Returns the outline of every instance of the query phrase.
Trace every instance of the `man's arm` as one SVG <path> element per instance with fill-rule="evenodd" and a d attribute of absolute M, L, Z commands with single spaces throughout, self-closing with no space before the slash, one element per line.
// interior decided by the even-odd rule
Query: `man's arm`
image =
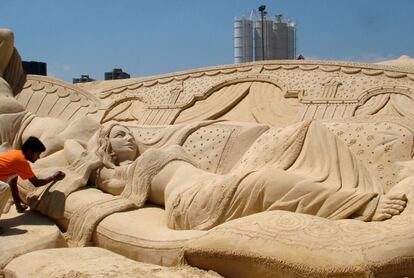
<path fill-rule="evenodd" d="M 26 210 L 27 206 L 23 205 L 18 192 L 17 181 L 17 176 L 11 180 L 9 184 L 11 191 L 13 200 L 16 206 L 16 210 L 19 212 L 24 212 L 22 211 Z M 53 181 L 57 181 L 63 179 L 65 176 L 64 172 L 58 171 L 55 174 L 47 178 L 43 179 L 39 179 L 35 177 L 29 179 L 34 186 L 38 187 L 46 184 Z"/>
<path fill-rule="evenodd" d="M 35 176 L 31 178 L 29 178 L 30 182 L 36 187 L 39 187 L 47 184 L 51 182 L 57 181 L 62 179 L 65 177 L 65 173 L 61 172 L 62 171 L 57 171 L 56 173 L 49 177 L 43 179 L 39 179 Z"/>
<path fill-rule="evenodd" d="M 18 193 L 17 182 L 17 175 L 16 177 L 12 179 L 9 183 L 10 189 L 11 189 L 12 197 L 16 207 L 16 209 L 18 212 L 22 212 L 27 208 L 26 206 L 22 206 L 22 202 L 20 198 Z"/>

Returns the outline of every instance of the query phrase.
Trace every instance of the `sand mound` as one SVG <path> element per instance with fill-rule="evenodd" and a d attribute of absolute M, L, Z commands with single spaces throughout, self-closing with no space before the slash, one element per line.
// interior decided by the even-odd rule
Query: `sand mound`
<path fill-rule="evenodd" d="M 377 64 L 394 66 L 401 67 L 409 68 L 413 70 L 414 70 L 414 58 L 411 57 L 406 55 L 403 55 L 398 58 L 399 59 L 392 60 L 388 60 L 376 63 Z"/>

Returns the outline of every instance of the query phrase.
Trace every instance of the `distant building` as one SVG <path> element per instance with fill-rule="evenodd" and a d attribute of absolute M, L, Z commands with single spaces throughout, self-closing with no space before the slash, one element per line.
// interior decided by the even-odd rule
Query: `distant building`
<path fill-rule="evenodd" d="M 253 61 L 281 59 L 296 59 L 296 23 L 284 20 L 282 15 L 277 15 L 275 20 L 271 20 L 266 14 L 263 18 L 257 16 L 253 10 L 249 18 L 243 17 L 236 17 L 234 23 L 234 63 L 241 63 Z"/>
<path fill-rule="evenodd" d="M 131 78 L 130 77 L 130 75 L 122 70 L 121 68 L 115 68 L 111 71 L 113 72 L 105 72 L 105 80 L 125 79 Z"/>
<path fill-rule="evenodd" d="M 33 74 L 38 75 L 47 76 L 47 64 L 43 62 L 31 61 L 22 61 L 23 69 L 26 74 Z"/>
<path fill-rule="evenodd" d="M 81 75 L 81 77 L 79 78 L 73 78 L 73 84 L 79 83 L 83 83 L 88 82 L 95 81 L 95 79 L 90 78 L 89 75 Z"/>
<path fill-rule="evenodd" d="M 251 19 L 247 19 L 243 17 L 244 18 L 236 18 L 234 22 L 234 59 L 235 63 L 241 63 L 254 61 L 254 47 L 253 26 L 253 22 Z"/>

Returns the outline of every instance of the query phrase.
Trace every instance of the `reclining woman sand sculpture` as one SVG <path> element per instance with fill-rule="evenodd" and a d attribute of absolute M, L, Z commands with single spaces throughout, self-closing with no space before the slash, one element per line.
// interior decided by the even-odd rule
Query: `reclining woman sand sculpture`
<path fill-rule="evenodd" d="M 207 172 L 196 167 L 178 146 L 163 150 L 152 150 L 150 155 L 143 154 L 139 162 L 141 169 L 157 172 L 153 179 L 147 181 L 150 185 L 147 194 L 149 202 L 166 206 L 169 227 L 177 229 L 209 229 L 228 220 L 267 210 L 285 210 L 311 214 L 333 219 L 358 218 L 365 221 L 386 219 L 400 213 L 406 204 L 403 195 L 393 196 L 381 195 L 382 190 L 373 184 L 365 168 L 353 156 L 349 149 L 321 124 L 316 122 L 304 122 L 285 128 L 273 128 L 261 136 L 229 174 L 221 175 Z M 104 190 L 114 192 L 117 183 L 106 183 Z M 125 143 L 130 141 L 131 135 L 125 134 Z M 109 139 L 112 146 L 116 145 L 115 139 Z M 349 169 L 358 169 L 354 175 Z M 314 142 L 318 138 L 323 138 L 322 142 Z M 157 160 L 156 164 L 151 159 Z"/>
<path fill-rule="evenodd" d="M 382 189 L 375 185 L 365 168 L 342 142 L 322 124 L 317 122 L 301 122 L 284 128 L 272 128 L 259 137 L 250 149 L 228 174 L 220 175 L 199 169 L 196 165 L 180 146 L 174 145 L 165 148 L 148 150 L 135 160 L 138 154 L 136 145 L 131 134 L 127 128 L 120 125 L 111 125 L 98 131 L 86 148 L 73 140 L 65 142 L 65 154 L 68 162 L 72 163 L 80 157 L 91 159 L 91 155 L 99 158 L 100 163 L 93 162 L 94 167 L 88 174 L 89 181 L 102 190 L 121 197 L 128 202 L 110 212 L 143 206 L 146 201 L 166 206 L 168 227 L 176 229 L 209 229 L 229 220 L 268 210 L 283 210 L 310 214 L 333 219 L 354 218 L 366 221 L 377 220 L 384 220 L 398 214 L 404 209 L 406 202 L 405 195 L 382 195 Z"/>
<path fill-rule="evenodd" d="M 169 227 L 176 229 L 209 229 L 226 221 L 266 210 L 284 210 L 315 215 L 332 219 L 355 218 L 367 221 L 374 220 L 383 220 L 400 213 L 404 208 L 406 201 L 403 195 L 392 196 L 384 195 L 382 188 L 374 183 L 364 165 L 356 159 L 348 147 L 320 122 L 301 122 L 284 128 L 272 128 L 259 137 L 229 173 L 221 175 L 202 170 L 180 146 L 174 145 L 160 149 L 150 149 L 137 158 L 138 154 L 137 147 L 128 129 L 120 125 L 113 125 L 99 129 L 98 124 L 88 124 L 90 130 L 97 130 L 88 144 L 83 144 L 76 140 L 66 140 L 64 150 L 58 151 L 39 161 L 39 171 L 45 174 L 67 165 L 67 178 L 49 188 L 41 188 L 29 194 L 29 205 L 54 219 L 62 217 L 66 196 L 89 183 L 111 194 L 118 195 L 106 209 L 101 209 L 102 214 L 90 223 L 91 228 L 102 219 L 113 212 L 142 207 L 147 202 L 165 205 Z M 2 142 L 16 142 L 37 125 L 36 117 L 18 107 L 12 98 L 2 102 L 7 107 L 0 120 L 5 118 L 1 134 Z M 88 209 L 84 208 L 83 216 L 80 212 L 76 221 L 70 221 L 69 230 L 76 231 Z M 102 204 L 96 204 L 96 210 L 100 210 Z M 87 228 L 89 237 L 93 230 Z M 44 123 L 48 119 L 41 119 Z"/>
<path fill-rule="evenodd" d="M 355 218 L 367 221 L 374 220 L 383 220 L 400 213 L 404 208 L 406 202 L 404 195 L 394 196 L 383 195 L 383 190 L 373 182 L 365 167 L 357 160 L 346 146 L 320 123 L 314 122 L 301 122 L 285 128 L 272 128 L 260 137 L 230 172 L 224 175 L 215 174 L 199 169 L 196 164 L 180 146 L 173 146 L 163 149 L 147 151 L 137 159 L 137 148 L 128 129 L 119 125 L 114 125 L 98 130 L 86 148 L 74 139 L 65 141 L 64 154 L 58 152 L 50 161 L 67 161 L 73 177 L 61 182 L 48 198 L 44 191 L 31 194 L 32 206 L 49 215 L 55 215 L 62 211 L 48 209 L 55 204 L 62 201 L 72 192 L 85 185 L 88 180 L 104 191 L 123 197 L 115 199 L 122 205 L 110 209 L 107 213 L 135 207 L 142 207 L 146 201 L 165 206 L 167 213 L 169 227 L 177 229 L 209 229 L 226 221 L 266 210 L 283 210 L 311 214 L 332 219 Z M 12 58 L 10 42 L 8 60 L 0 64 L 11 66 L 9 61 L 20 61 L 17 52 L 13 52 L 16 57 Z M 36 125 L 36 119 L 27 120 L 27 114 L 20 110 L 29 124 L 26 129 Z M 11 32 L 7 30 L 4 37 L 12 39 Z M 14 78 L 12 83 L 21 83 L 19 78 Z"/>
<path fill-rule="evenodd" d="M 403 160 L 412 166 L 412 125 L 400 123 L 405 117 L 394 119 L 394 146 L 385 140 L 380 141 L 371 166 L 358 155 L 359 150 L 348 146 L 327 123 L 301 122 L 285 128 L 272 128 L 258 139 L 235 165 L 228 172 L 228 167 L 223 175 L 204 171 L 178 145 L 155 150 L 142 151 L 139 156 L 128 130 L 120 125 L 101 128 L 97 122 L 79 126 L 76 133 L 67 132 L 78 123 L 65 123 L 55 129 L 58 119 L 41 119 L 26 111 L 13 97 L 19 94 L 18 85 L 23 78 L 14 67 L 22 63 L 16 56 L 12 59 L 8 53 L 0 61 L 0 89 L 0 149 L 19 146 L 21 139 L 35 131 L 57 136 L 47 138 L 49 154 L 40 165 L 44 168 L 45 173 L 54 167 L 69 167 L 68 176 L 63 182 L 30 194 L 35 198 L 33 207 L 52 217 L 65 213 L 63 226 L 68 228 L 69 239 L 74 240 L 76 245 L 86 245 L 100 220 L 114 212 L 142 207 L 145 202 L 165 205 L 169 226 L 178 229 L 208 229 L 225 221 L 266 210 L 283 210 L 306 213 L 334 219 L 353 218 L 364 220 L 381 220 L 394 216 L 403 210 L 406 202 L 404 195 L 387 195 L 388 190 L 403 192 L 412 197 L 412 168 L 403 174 L 394 167 L 396 161 Z M 191 243 L 194 237 L 172 244 L 156 236 L 139 241 L 143 235 L 139 225 L 147 226 L 143 216 L 162 217 L 164 212 L 157 208 L 158 213 L 154 216 L 151 208 L 117 214 L 107 218 L 100 226 L 107 233 L 96 230 L 95 244 L 108 249 L 123 246 L 122 254 L 144 260 L 156 253 L 158 257 L 148 259 L 155 263 L 172 264 L 171 253 L 185 246 L 186 258 L 191 265 L 219 271 L 223 264 L 231 277 L 241 273 L 257 273 L 259 269 L 266 269 L 263 276 L 299 276 L 349 275 L 357 277 L 377 274 L 384 276 L 409 276 L 412 271 L 412 206 L 408 205 L 402 215 L 381 223 L 364 223 L 352 220 L 336 221 L 281 211 L 266 212 L 227 223 Z M 104 194 L 95 189 L 81 190 L 68 198 L 67 210 L 46 210 L 54 205 L 65 208 L 66 197 L 88 183 L 112 194 Z M 160 228 L 168 235 L 182 232 L 165 229 L 163 220 L 148 229 L 153 233 Z M 3 46 L 12 51 L 12 44 L 1 44 L 3 33 L 9 40 L 12 33 L 0 31 L 0 53 L 4 55 Z M 358 123 L 364 127 L 383 121 L 384 117 L 376 117 Z M 108 231 L 112 234 L 119 232 L 118 236 L 103 243 L 98 239 L 108 235 Z M 287 219 L 304 223 L 301 227 L 288 223 L 289 229 L 282 222 Z M 387 125 L 377 128 L 382 131 L 381 138 L 390 134 Z M 375 171 L 375 166 L 383 166 L 387 171 Z M 365 143 L 360 149 L 371 155 Z M 350 118 L 338 125 L 358 120 Z M 384 178 L 383 183 L 378 183 L 378 178 Z M 84 231 L 86 236 L 75 234 Z M 94 132 L 96 136 L 88 143 Z M 405 175 L 409 178 L 400 182 Z M 2 96 L 8 96 L 7 101 Z"/>

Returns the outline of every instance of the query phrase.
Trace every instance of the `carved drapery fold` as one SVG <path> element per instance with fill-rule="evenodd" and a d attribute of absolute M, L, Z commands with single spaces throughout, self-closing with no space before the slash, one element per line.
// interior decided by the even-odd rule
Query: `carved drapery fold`
<path fill-rule="evenodd" d="M 376 95 L 368 99 L 365 103 L 358 107 L 355 112 L 355 116 L 364 115 L 373 115 L 377 114 L 386 115 L 390 115 L 406 117 L 414 117 L 414 101 L 408 96 L 403 94 L 393 93 L 388 93 L 384 94 Z"/>

